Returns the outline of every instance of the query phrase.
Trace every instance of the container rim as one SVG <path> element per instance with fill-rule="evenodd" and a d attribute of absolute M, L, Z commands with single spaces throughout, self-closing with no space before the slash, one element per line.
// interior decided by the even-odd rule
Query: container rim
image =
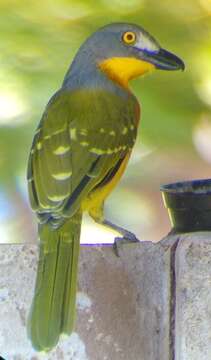
<path fill-rule="evenodd" d="M 184 181 L 178 181 L 178 182 L 161 185 L 160 188 L 161 192 L 166 193 L 170 193 L 179 195 L 190 194 L 198 196 L 201 195 L 211 195 L 211 178 L 209 179 L 200 179 Z"/>

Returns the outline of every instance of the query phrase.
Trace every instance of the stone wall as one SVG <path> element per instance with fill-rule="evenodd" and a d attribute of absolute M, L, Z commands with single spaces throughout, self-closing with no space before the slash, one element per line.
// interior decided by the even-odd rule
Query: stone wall
<path fill-rule="evenodd" d="M 79 286 L 77 300 L 78 314 L 75 332 L 69 337 L 61 339 L 57 347 L 49 355 L 38 354 L 32 348 L 26 336 L 25 324 L 33 293 L 38 253 L 37 245 L 0 245 L 0 355 L 7 360 L 65 359 L 70 360 L 201 360 L 211 360 L 211 233 L 204 232 L 177 236 L 170 236 L 155 244 L 148 242 L 125 244 L 120 244 L 119 257 L 115 255 L 111 246 L 82 246 L 81 251 L 79 269 Z"/>

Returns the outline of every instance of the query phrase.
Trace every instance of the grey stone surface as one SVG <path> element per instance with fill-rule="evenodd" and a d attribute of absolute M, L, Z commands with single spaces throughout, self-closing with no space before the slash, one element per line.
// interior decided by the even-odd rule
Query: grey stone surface
<path fill-rule="evenodd" d="M 148 242 L 125 244 L 121 244 L 119 251 L 120 257 L 116 257 L 111 246 L 82 246 L 81 251 L 79 269 L 79 282 L 77 298 L 78 315 L 75 331 L 70 337 L 61 339 L 57 347 L 47 355 L 36 353 L 32 348 L 26 334 L 25 324 L 33 293 L 37 261 L 38 246 L 34 245 L 0 245 L 0 355 L 7 360 L 65 359 L 70 360 L 205 360 L 211 360 L 211 233 L 196 233 L 194 234 L 169 237 L 156 244 Z"/>
<path fill-rule="evenodd" d="M 110 247 L 87 247 L 82 249 L 81 256 L 79 282 L 81 290 L 91 299 L 92 305 L 89 319 L 85 316 L 81 323 L 81 318 L 84 314 L 79 314 L 77 330 L 86 345 L 87 354 L 91 360 L 161 360 L 169 360 L 169 336 L 170 332 L 169 325 L 169 273 L 170 249 L 169 245 L 162 245 L 147 242 L 138 244 L 123 244 L 119 250 L 120 258 L 116 257 Z M 82 323 L 87 325 L 81 327 Z"/>
<path fill-rule="evenodd" d="M 181 237 L 177 247 L 175 260 L 176 264 L 176 319 L 175 338 L 176 360 L 211 360 L 211 233 L 197 233 L 189 235 L 184 235 Z"/>
<path fill-rule="evenodd" d="M 60 345 L 48 355 L 38 354 L 32 349 L 26 333 L 26 320 L 33 293 L 38 249 L 36 245 L 1 245 L 0 248 L 0 332 L 0 355 L 7 360 L 30 360 L 47 359 L 58 360 L 62 359 L 73 360 L 87 360 L 85 346 L 79 335 L 75 332 L 71 337 L 60 340 Z"/>

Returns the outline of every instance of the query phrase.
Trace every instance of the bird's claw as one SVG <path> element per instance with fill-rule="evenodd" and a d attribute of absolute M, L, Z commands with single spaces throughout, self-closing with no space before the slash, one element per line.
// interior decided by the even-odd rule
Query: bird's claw
<path fill-rule="evenodd" d="M 122 237 L 116 237 L 114 240 L 113 248 L 114 252 L 117 257 L 120 257 L 120 253 L 119 251 L 120 245 L 129 243 L 133 242 L 134 243 L 140 242 L 133 233 L 128 232 L 126 236 L 126 234 Z"/>

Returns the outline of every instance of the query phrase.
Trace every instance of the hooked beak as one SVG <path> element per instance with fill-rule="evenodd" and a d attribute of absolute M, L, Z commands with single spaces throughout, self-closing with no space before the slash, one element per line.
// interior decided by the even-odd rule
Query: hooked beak
<path fill-rule="evenodd" d="M 160 48 L 161 49 L 157 52 L 150 52 L 152 53 L 145 51 L 144 54 L 144 60 L 152 64 L 157 68 L 163 70 L 183 70 L 185 69 L 185 65 L 183 61 L 178 57 L 172 53 L 164 49 Z"/>

